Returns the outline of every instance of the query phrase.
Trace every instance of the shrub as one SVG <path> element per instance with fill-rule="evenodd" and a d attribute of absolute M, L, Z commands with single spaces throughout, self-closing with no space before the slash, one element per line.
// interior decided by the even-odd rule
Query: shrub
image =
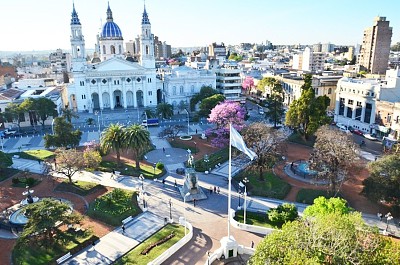
<path fill-rule="evenodd" d="M 26 179 L 25 184 L 30 187 L 32 187 L 35 183 L 35 179 L 31 177 L 30 177 Z"/>
<path fill-rule="evenodd" d="M 161 162 L 157 162 L 156 167 L 157 169 L 162 170 L 164 169 L 164 164 Z"/>
<path fill-rule="evenodd" d="M 14 184 L 18 184 L 20 181 L 21 180 L 17 177 L 13 178 L 12 179 L 12 183 Z"/>
<path fill-rule="evenodd" d="M 268 219 L 272 222 L 277 223 L 275 224 L 281 225 L 285 223 L 290 221 L 294 221 L 298 216 L 298 213 L 297 208 L 294 204 L 282 203 L 284 204 L 278 206 L 277 208 L 271 209 L 267 211 Z"/>

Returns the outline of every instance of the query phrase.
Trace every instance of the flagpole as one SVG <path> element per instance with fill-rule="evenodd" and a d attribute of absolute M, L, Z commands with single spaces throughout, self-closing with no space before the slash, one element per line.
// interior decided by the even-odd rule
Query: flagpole
<path fill-rule="evenodd" d="M 229 155 L 228 174 L 228 240 L 230 237 L 230 218 L 231 200 L 231 147 L 231 138 L 232 140 L 231 133 L 231 128 L 232 124 L 230 122 L 229 127 Z"/>

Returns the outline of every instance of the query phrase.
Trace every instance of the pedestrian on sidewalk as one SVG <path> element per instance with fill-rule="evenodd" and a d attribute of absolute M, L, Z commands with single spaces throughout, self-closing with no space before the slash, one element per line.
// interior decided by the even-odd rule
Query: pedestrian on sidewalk
<path fill-rule="evenodd" d="M 209 190 L 210 194 L 212 194 L 213 189 L 211 185 Z"/>
<path fill-rule="evenodd" d="M 113 168 L 111 178 L 112 179 L 116 178 L 115 177 L 115 170 Z"/>
<path fill-rule="evenodd" d="M 163 187 L 165 187 L 165 179 L 162 180 Z"/>
<path fill-rule="evenodd" d="M 251 241 L 251 248 L 254 248 L 254 241 Z"/>
<path fill-rule="evenodd" d="M 122 225 L 122 232 L 124 235 L 125 231 L 125 227 L 126 226 Z"/>
<path fill-rule="evenodd" d="M 197 135 L 198 131 L 196 128 L 196 133 Z"/>
<path fill-rule="evenodd" d="M 193 206 L 196 207 L 196 199 L 194 197 L 193 202 Z"/>
<path fill-rule="evenodd" d="M 163 153 L 165 153 L 165 148 L 163 146 Z"/>
<path fill-rule="evenodd" d="M 220 194 L 220 187 L 217 187 L 217 193 Z"/>
<path fill-rule="evenodd" d="M 214 188 L 214 193 L 217 193 L 217 189 L 215 185 Z"/>
<path fill-rule="evenodd" d="M 174 185 L 175 189 L 177 187 L 177 183 L 175 178 Z"/>
<path fill-rule="evenodd" d="M 378 214 L 377 215 L 381 222 L 382 220 L 382 213 L 378 212 Z"/>

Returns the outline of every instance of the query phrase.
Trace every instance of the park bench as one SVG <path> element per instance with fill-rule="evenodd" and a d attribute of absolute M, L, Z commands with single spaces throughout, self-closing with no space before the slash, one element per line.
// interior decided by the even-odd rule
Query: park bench
<path fill-rule="evenodd" d="M 122 221 L 123 225 L 124 225 L 130 221 L 134 219 L 132 218 L 134 217 L 130 216 L 128 217 L 123 220 Z"/>
<path fill-rule="evenodd" d="M 60 264 L 65 261 L 71 257 L 72 257 L 71 253 L 69 251 L 68 253 L 56 260 L 57 264 Z"/>

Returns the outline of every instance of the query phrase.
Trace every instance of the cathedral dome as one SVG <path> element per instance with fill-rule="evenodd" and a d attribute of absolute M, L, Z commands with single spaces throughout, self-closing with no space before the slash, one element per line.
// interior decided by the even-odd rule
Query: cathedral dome
<path fill-rule="evenodd" d="M 123 39 L 122 34 L 122 33 L 119 27 L 113 20 L 112 12 L 109 5 L 108 4 L 107 15 L 107 21 L 103 27 L 101 34 L 101 39 L 106 39 L 121 40 Z"/>
<path fill-rule="evenodd" d="M 101 36 L 102 39 L 122 39 L 122 33 L 119 27 L 116 23 L 112 21 L 107 21 L 109 22 L 106 22 L 102 29 Z"/>

